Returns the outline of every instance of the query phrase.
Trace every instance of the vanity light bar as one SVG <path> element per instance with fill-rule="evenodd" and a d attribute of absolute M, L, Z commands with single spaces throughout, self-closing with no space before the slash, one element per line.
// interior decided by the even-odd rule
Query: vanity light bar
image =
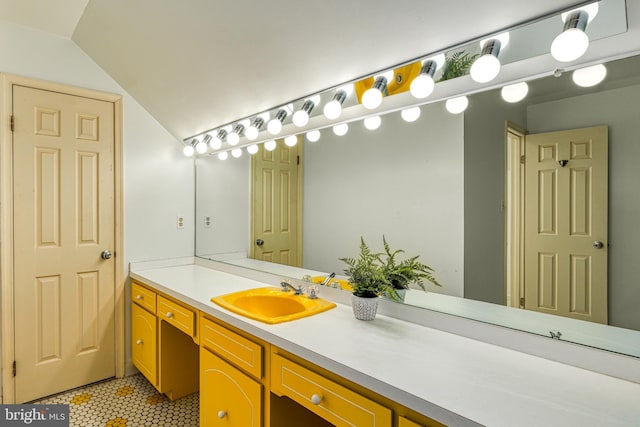
<path fill-rule="evenodd" d="M 293 124 L 301 128 L 301 132 L 311 133 L 315 128 L 303 129 L 308 125 L 312 110 L 319 105 L 319 96 L 332 96 L 324 106 L 324 117 L 331 122 L 341 117 L 343 104 L 350 94 L 343 89 L 348 86 L 353 88 L 353 84 L 367 78 L 363 76 L 348 83 L 335 86 L 294 102 L 302 102 L 301 108 L 294 113 L 291 104 L 270 110 L 274 117 L 269 121 L 269 111 L 254 115 L 246 119 L 241 130 L 237 124 L 221 135 L 222 130 L 214 137 L 208 134 L 214 132 L 210 130 L 196 136 L 207 140 L 211 149 L 216 153 L 220 148 L 215 141 L 225 141 L 234 146 L 239 144 L 241 136 L 246 137 L 247 141 L 241 147 L 251 146 L 250 142 L 256 140 L 260 131 L 266 126 L 270 134 L 277 135 L 282 132 L 285 119 L 290 115 L 295 116 Z M 381 104 L 383 98 L 389 94 L 387 87 L 394 79 L 394 70 L 421 61 L 420 73 L 411 81 L 411 93 L 418 99 L 426 98 L 431 92 L 435 83 L 432 79 L 445 62 L 444 50 L 437 55 L 431 54 L 396 65 L 392 68 L 375 73 L 373 86 L 362 94 L 362 106 L 367 109 L 377 109 Z M 588 47 L 588 37 L 585 33 L 585 29 L 598 13 L 599 4 L 596 0 L 586 5 L 565 11 L 562 15 L 563 29 L 551 45 L 551 55 L 559 61 L 567 61 L 566 57 L 556 57 L 556 49 L 558 42 L 571 37 L 583 40 L 586 37 L 586 46 L 577 48 L 573 46 L 574 55 L 579 58 Z M 481 45 L 481 54 L 472 65 L 470 74 L 473 80 L 484 84 L 494 79 L 500 71 L 499 55 L 509 41 L 509 33 L 503 32 L 480 41 Z M 408 103 L 403 106 L 385 101 L 385 113 L 404 110 L 421 105 Z M 319 122 L 316 130 L 336 126 L 342 130 L 348 122 L 361 119 L 352 116 L 345 119 L 344 123 L 333 123 Z M 450 53 L 466 48 L 475 41 L 469 41 L 446 49 Z M 450 99 L 461 98 L 477 91 L 473 89 L 450 96 Z M 557 19 L 557 14 L 551 14 L 538 19 Z M 447 99 L 441 95 L 433 102 Z M 427 85 L 421 91 L 413 88 Z M 480 78 L 477 71 L 485 68 L 484 72 L 479 72 Z M 512 28 L 521 28 L 524 24 Z M 315 96 L 318 100 L 311 101 Z"/>

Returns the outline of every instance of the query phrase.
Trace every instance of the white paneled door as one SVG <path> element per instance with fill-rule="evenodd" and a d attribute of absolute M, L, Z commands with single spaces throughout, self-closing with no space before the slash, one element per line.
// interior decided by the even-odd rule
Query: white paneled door
<path fill-rule="evenodd" d="M 15 402 L 20 403 L 107 378 L 115 376 L 114 318 L 115 262 L 110 253 L 114 251 L 114 103 L 15 85 L 13 89 L 13 112 L 15 127 L 13 135 L 14 158 L 14 277 L 15 347 L 16 374 L 15 381 Z"/>
<path fill-rule="evenodd" d="M 530 135 L 526 135 L 525 210 L 525 309 L 607 324 L 607 243 L 608 181 L 607 162 L 608 130 L 606 126 Z"/>

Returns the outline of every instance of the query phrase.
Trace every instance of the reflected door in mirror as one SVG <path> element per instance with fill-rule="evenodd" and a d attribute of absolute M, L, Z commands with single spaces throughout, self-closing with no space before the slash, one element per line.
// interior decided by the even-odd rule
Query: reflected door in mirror
<path fill-rule="evenodd" d="M 530 135 L 526 136 L 525 190 L 525 308 L 542 312 L 607 324 L 607 251 L 605 245 L 594 245 L 595 241 L 607 241 L 607 160 L 608 130 L 606 126 Z"/>
<path fill-rule="evenodd" d="M 300 143 L 293 147 L 289 147 L 279 140 L 275 151 L 266 150 L 262 144 L 259 150 L 252 159 L 252 234 L 251 258 L 294 266 L 301 266 L 301 203 L 299 179 L 300 175 Z"/>

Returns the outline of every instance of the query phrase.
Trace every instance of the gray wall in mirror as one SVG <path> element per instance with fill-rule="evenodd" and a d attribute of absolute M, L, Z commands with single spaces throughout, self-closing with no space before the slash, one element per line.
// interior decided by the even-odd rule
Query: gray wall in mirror
<path fill-rule="evenodd" d="M 504 128 L 507 119 L 523 127 L 529 134 L 602 125 L 609 125 L 609 236 L 608 261 L 609 325 L 640 330 L 640 316 L 636 308 L 640 305 L 640 266 L 637 255 L 640 251 L 640 229 L 635 222 L 640 216 L 640 195 L 637 185 L 640 180 L 640 170 L 634 162 L 640 158 L 640 81 L 640 59 L 630 58 L 609 64 L 608 78 L 595 88 L 578 88 L 572 83 L 570 72 L 558 78 L 550 77 L 532 83 L 529 97 L 519 105 L 509 107 L 501 101 L 498 90 L 475 95 L 465 116 L 465 297 L 500 304 L 504 303 L 504 214 L 503 210 L 505 153 Z"/>
<path fill-rule="evenodd" d="M 634 223 L 640 215 L 640 199 L 637 188 L 640 171 L 633 163 L 639 157 L 640 82 L 636 72 L 640 67 L 636 57 L 620 61 L 621 67 L 609 66 L 609 78 L 593 89 L 575 88 L 568 73 L 560 78 L 550 77 L 531 83 L 530 96 L 521 103 L 512 106 L 503 102 L 497 90 L 472 95 L 468 111 L 456 117 L 445 112 L 442 102 L 422 107 L 422 117 L 416 123 L 404 123 L 396 112 L 384 117 L 381 128 L 376 131 L 365 130 L 360 122 L 352 123 L 348 135 L 340 138 L 325 130 L 319 143 L 304 145 L 304 202 L 303 225 L 304 266 L 315 270 L 342 272 L 338 257 L 357 254 L 359 236 L 363 235 L 372 246 L 380 245 L 383 232 L 395 247 L 401 247 L 433 267 L 444 286 L 430 290 L 497 304 L 504 304 L 504 213 L 505 121 L 509 120 L 533 133 L 599 125 L 609 125 L 609 241 L 609 313 L 611 326 L 640 330 L 637 308 L 640 304 L 640 264 L 636 261 L 640 248 L 640 229 Z M 197 159 L 197 255 L 223 259 L 247 253 L 249 243 L 250 161 L 246 156 L 221 162 L 213 156 Z M 212 216 L 212 227 L 204 228 L 204 216 Z"/>

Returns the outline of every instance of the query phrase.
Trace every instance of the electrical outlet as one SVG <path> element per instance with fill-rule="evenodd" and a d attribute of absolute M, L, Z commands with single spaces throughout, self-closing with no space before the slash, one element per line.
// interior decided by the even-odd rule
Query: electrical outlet
<path fill-rule="evenodd" d="M 176 225 L 177 225 L 177 229 L 184 229 L 185 224 L 185 220 L 183 215 L 178 215 Z"/>
<path fill-rule="evenodd" d="M 212 228 L 212 221 L 210 216 L 205 216 L 204 219 L 204 228 Z"/>

